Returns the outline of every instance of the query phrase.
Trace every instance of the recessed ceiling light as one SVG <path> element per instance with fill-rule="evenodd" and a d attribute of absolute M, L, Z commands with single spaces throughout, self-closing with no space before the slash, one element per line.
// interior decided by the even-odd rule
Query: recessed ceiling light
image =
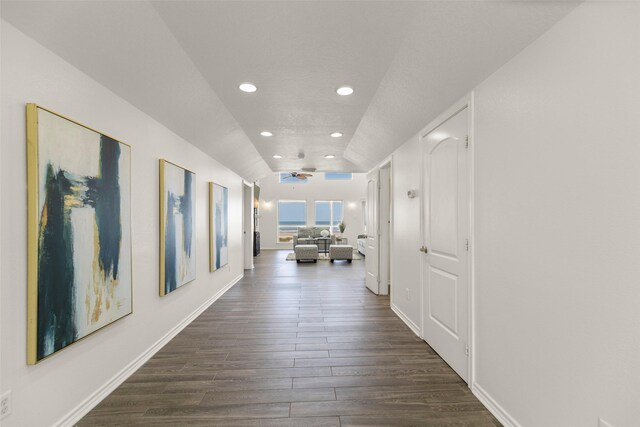
<path fill-rule="evenodd" d="M 336 156 L 329 154 L 324 156 L 326 159 L 332 159 Z"/>
<path fill-rule="evenodd" d="M 264 131 L 260 132 L 260 135 L 267 137 L 269 137 L 273 136 L 273 133 L 269 131 Z"/>
<path fill-rule="evenodd" d="M 343 136 L 343 133 L 339 132 L 334 132 L 333 134 L 332 132 L 330 136 L 334 138 L 338 138 Z"/>
<path fill-rule="evenodd" d="M 272 156 L 274 159 L 281 159 L 282 157 L 281 155 L 275 154 Z"/>
<path fill-rule="evenodd" d="M 344 96 L 351 95 L 354 91 L 355 90 L 351 87 L 347 86 L 341 86 L 343 87 L 339 87 L 336 91 L 339 95 Z"/>
<path fill-rule="evenodd" d="M 239 89 L 244 92 L 251 93 L 256 91 L 258 89 L 257 88 L 254 84 L 246 82 L 239 85 Z"/>

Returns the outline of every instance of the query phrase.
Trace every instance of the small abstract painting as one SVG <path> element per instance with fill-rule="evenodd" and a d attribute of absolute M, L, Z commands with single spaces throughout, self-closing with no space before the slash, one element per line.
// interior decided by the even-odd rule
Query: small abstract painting
<path fill-rule="evenodd" d="M 228 264 L 228 189 L 210 181 L 210 271 L 215 271 Z"/>
<path fill-rule="evenodd" d="M 130 146 L 103 134 L 34 104 L 27 104 L 28 206 L 28 328 L 27 363 L 34 364 L 105 326 L 110 324 L 132 312 L 131 211 L 131 197 Z"/>
<path fill-rule="evenodd" d="M 196 263 L 195 246 L 196 242 L 195 229 L 195 173 L 180 167 L 165 160 L 160 160 L 160 295 L 164 296 L 196 278 Z"/>

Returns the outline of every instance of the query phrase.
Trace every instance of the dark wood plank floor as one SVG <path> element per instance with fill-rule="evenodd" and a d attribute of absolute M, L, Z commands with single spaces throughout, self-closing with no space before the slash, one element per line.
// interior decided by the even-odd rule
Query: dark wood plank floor
<path fill-rule="evenodd" d="M 288 251 L 264 251 L 256 260 L 256 267 L 84 418 L 79 422 L 81 426 L 110 425 L 272 426 L 496 426 L 500 425 L 472 394 L 464 383 L 432 349 L 413 334 L 389 308 L 389 298 L 374 295 L 364 287 L 364 261 L 302 264 L 284 260 Z"/>

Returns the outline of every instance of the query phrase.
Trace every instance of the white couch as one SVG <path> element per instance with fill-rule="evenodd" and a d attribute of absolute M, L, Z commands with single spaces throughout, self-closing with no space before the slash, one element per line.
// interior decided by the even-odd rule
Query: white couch
<path fill-rule="evenodd" d="M 322 237 L 321 232 L 324 230 L 330 231 L 329 227 L 298 227 L 297 234 L 293 236 L 293 248 L 300 244 L 313 244 L 316 238 Z M 336 239 L 335 235 L 330 235 L 330 244 L 336 244 Z"/>

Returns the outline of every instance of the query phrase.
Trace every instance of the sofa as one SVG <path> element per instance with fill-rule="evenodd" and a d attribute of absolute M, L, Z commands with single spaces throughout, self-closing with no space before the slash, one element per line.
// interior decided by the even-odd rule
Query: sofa
<path fill-rule="evenodd" d="M 293 236 L 293 245 L 294 249 L 297 245 L 306 244 L 313 244 L 315 243 L 314 239 L 322 237 L 321 230 L 326 230 L 330 232 L 330 227 L 305 227 L 298 227 L 297 234 Z M 335 244 L 335 235 L 330 235 L 331 240 L 330 244 Z"/>

